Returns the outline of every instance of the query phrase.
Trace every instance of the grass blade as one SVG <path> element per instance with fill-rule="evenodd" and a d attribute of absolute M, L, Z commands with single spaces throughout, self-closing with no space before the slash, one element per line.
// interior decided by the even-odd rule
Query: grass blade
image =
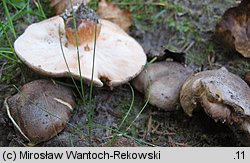
<path fill-rule="evenodd" d="M 60 29 L 61 29 L 59 25 L 59 37 L 60 46 L 64 61 L 66 65 L 67 69 L 70 74 L 70 78 L 71 77 L 73 83 L 74 83 L 76 90 L 77 88 L 77 92 L 78 92 L 80 97 L 83 98 L 81 92 L 78 87 L 73 76 L 72 75 L 72 74 L 67 61 L 66 58 L 63 48 L 62 44 L 61 35 L 61 30 Z"/>
<path fill-rule="evenodd" d="M 121 128 L 128 117 L 128 116 L 130 113 L 133 107 L 134 103 L 134 97 L 135 99 L 133 87 L 129 84 L 131 90 L 132 96 L 132 98 L 130 106 L 127 112 L 119 126 L 117 130 L 120 131 Z M 117 137 L 117 135 L 116 135 L 114 136 L 113 137 L 111 141 L 110 140 L 110 145 L 114 144 L 115 141 Z"/>
<path fill-rule="evenodd" d="M 119 131 L 126 120 L 132 109 L 134 104 L 134 101 L 135 97 L 133 87 L 129 84 L 131 90 L 132 96 L 132 98 L 130 106 L 126 114 L 118 128 Z"/>
<path fill-rule="evenodd" d="M 140 111 L 135 118 L 127 128 L 126 131 L 128 131 L 134 123 L 139 117 L 144 110 L 148 104 L 149 102 L 150 97 L 149 95 L 144 105 L 141 109 Z"/>
<path fill-rule="evenodd" d="M 81 89 L 82 95 L 82 100 L 84 104 L 85 107 L 86 105 L 84 90 L 83 81 L 82 77 L 81 68 L 80 58 L 79 45 L 78 46 L 79 41 L 77 32 L 76 19 L 76 17 L 73 9 L 72 0 L 70 0 L 70 6 L 72 10 L 73 22 L 74 27 L 74 31 L 76 38 L 76 44 L 77 56 L 78 66 L 80 78 Z"/>
<path fill-rule="evenodd" d="M 13 24 L 12 19 L 10 15 L 10 13 L 5 0 L 2 1 L 4 8 L 5 12 L 9 26 L 11 31 L 14 36 L 15 40 L 16 38 L 16 34 L 15 29 Z"/>
<path fill-rule="evenodd" d="M 47 18 L 45 14 L 42 6 L 40 2 L 40 0 L 35 1 L 37 0 L 34 1 L 34 2 L 36 5 L 38 9 L 41 14 L 43 19 L 46 19 Z"/>

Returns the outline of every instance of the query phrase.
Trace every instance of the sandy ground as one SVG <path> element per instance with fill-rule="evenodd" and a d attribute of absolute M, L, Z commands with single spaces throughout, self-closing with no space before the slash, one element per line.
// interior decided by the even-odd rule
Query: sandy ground
<path fill-rule="evenodd" d="M 139 21 L 135 21 L 130 33 L 135 38 L 141 43 L 147 55 L 162 55 L 164 49 L 167 48 L 177 51 L 181 51 L 186 50 L 187 55 L 187 59 L 186 63 L 196 71 L 224 66 L 242 77 L 246 71 L 250 71 L 248 65 L 241 64 L 237 61 L 250 62 L 237 55 L 232 61 L 227 54 L 222 53 L 221 47 L 215 45 L 211 52 L 206 51 L 213 41 L 212 37 L 215 24 L 226 9 L 235 5 L 234 0 L 218 1 L 208 0 L 204 1 L 192 0 L 183 1 L 179 0 L 171 1 L 173 4 L 183 6 L 182 10 L 173 14 L 172 10 L 168 10 L 159 16 L 155 22 L 145 19 Z M 146 142 L 158 146 L 242 146 L 237 140 L 232 131 L 222 124 L 216 123 L 202 112 L 195 113 L 193 117 L 187 117 L 180 107 L 176 112 L 164 112 L 150 105 L 148 105 L 136 122 L 126 134 L 135 138 L 139 146 L 147 146 Z M 103 127 L 94 127 L 91 142 L 88 141 L 87 118 L 85 107 L 79 105 L 75 110 L 65 130 L 49 141 L 36 145 L 39 146 L 103 146 L 112 139 L 113 134 L 111 130 Z M 107 126 L 116 130 L 130 105 L 132 96 L 129 85 L 123 85 L 111 90 L 107 87 L 94 89 L 95 104 L 93 106 L 95 110 L 94 124 Z M 14 128 L 13 125 L 7 117 L 5 109 L 2 105 L 4 98 L 17 92 L 12 86 L 12 84 L 20 86 L 29 81 L 40 78 L 46 78 L 29 71 L 25 66 L 20 66 L 23 68 L 17 70 L 16 76 L 10 81 L 1 81 L 0 86 L 0 146 L 24 146 L 28 145 L 20 135 Z M 126 129 L 141 109 L 145 101 L 141 93 L 135 92 L 135 100 L 133 109 L 122 129 Z M 177 23 L 176 26 L 185 27 L 188 29 L 180 29 L 172 28 L 167 24 L 172 22 L 172 18 Z M 207 62 L 208 55 L 216 59 L 212 65 Z M 0 68 L 6 64 L 6 60 L 0 60 Z M 69 79 L 57 79 L 57 80 L 70 83 Z M 129 146 L 132 144 L 120 143 L 124 146 Z M 19 30 L 21 31 L 26 26 L 21 26 Z M 6 69 L 0 72 L 6 74 Z M 158 12 L 164 9 L 159 7 Z M 20 70 L 25 73 L 21 75 Z M 183 24 L 177 22 L 187 22 Z M 239 63 L 234 65 L 234 61 Z M 89 92 L 87 87 L 85 92 Z M 190 46 L 187 50 L 188 44 Z"/>

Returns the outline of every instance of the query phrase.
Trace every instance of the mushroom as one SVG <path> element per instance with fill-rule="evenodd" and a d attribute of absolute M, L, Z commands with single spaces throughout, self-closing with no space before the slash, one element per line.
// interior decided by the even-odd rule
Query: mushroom
<path fill-rule="evenodd" d="M 76 26 L 78 39 L 78 43 L 77 45 L 76 36 L 74 30 L 74 22 L 71 15 L 66 13 L 62 16 L 56 16 L 38 23 L 30 25 L 20 37 L 15 41 L 14 46 L 16 52 L 20 59 L 32 69 L 41 74 L 53 77 L 73 77 L 78 79 L 82 78 L 85 82 L 90 83 L 93 70 L 93 82 L 95 86 L 101 87 L 104 83 L 111 87 L 113 87 L 127 82 L 139 74 L 146 63 L 146 56 L 143 49 L 136 40 L 131 37 L 118 26 L 106 20 L 99 19 L 94 12 L 83 5 L 82 5 L 75 11 L 76 19 Z M 96 45 L 95 42 L 95 35 L 96 37 Z"/>
<path fill-rule="evenodd" d="M 215 36 L 229 47 L 233 48 L 234 49 L 245 57 L 250 59 L 250 6 L 250 1 L 248 0 L 243 0 L 238 7 L 234 7 L 227 10 L 222 17 L 221 21 L 216 25 L 216 31 Z"/>
<path fill-rule="evenodd" d="M 9 98 L 5 100 L 5 106 L 7 110 L 7 113 L 14 125 L 26 140 L 27 140 L 33 144 L 36 144 L 50 139 L 56 135 L 64 129 L 70 117 L 72 112 L 75 105 L 73 94 L 71 90 L 63 86 L 55 84 L 50 81 L 44 80 L 37 80 L 26 84 L 21 88 L 20 92 Z"/>
<path fill-rule="evenodd" d="M 181 105 L 185 112 L 190 116 L 192 116 L 192 113 L 200 108 L 201 105 L 206 114 L 217 122 L 218 121 L 228 124 L 230 128 L 234 131 L 239 138 L 242 143 L 248 146 L 250 145 L 250 89 L 248 85 L 239 77 L 229 72 L 228 72 L 226 68 L 222 68 L 218 70 L 209 70 L 197 73 L 189 77 L 185 82 L 182 87 L 180 98 Z"/>
<path fill-rule="evenodd" d="M 179 103 L 179 93 L 181 89 L 181 87 L 187 77 L 192 74 L 192 70 L 185 66 L 176 62 L 166 61 L 161 61 L 163 62 L 159 62 L 151 64 L 145 68 L 139 76 L 134 79 L 132 83 L 135 88 L 139 91 L 143 93 L 145 93 L 146 98 L 149 98 L 149 103 L 159 108 L 167 111 L 171 111 L 175 110 Z"/>

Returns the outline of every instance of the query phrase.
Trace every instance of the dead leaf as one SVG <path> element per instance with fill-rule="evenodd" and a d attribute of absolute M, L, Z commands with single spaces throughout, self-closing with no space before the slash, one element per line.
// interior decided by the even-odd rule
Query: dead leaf
<path fill-rule="evenodd" d="M 105 0 L 100 0 L 99 5 L 98 3 L 98 8 L 97 13 L 99 16 L 99 17 L 104 19 L 109 20 L 114 23 L 118 25 L 127 32 L 129 31 L 129 28 L 132 24 L 132 19 L 131 14 L 129 10 L 121 10 L 117 5 L 110 3 L 112 2 L 108 2 Z"/>
<path fill-rule="evenodd" d="M 66 10 L 64 9 L 69 9 L 71 8 L 70 1 L 71 0 L 50 0 L 50 4 L 52 8 L 53 7 L 54 8 L 57 15 L 58 15 L 64 12 Z M 82 3 L 86 4 L 91 0 L 72 0 L 72 4 L 73 6 L 79 3 L 79 4 Z"/>
<path fill-rule="evenodd" d="M 239 5 L 238 7 L 234 7 L 227 10 L 222 17 L 221 21 L 217 24 L 215 36 L 224 43 L 233 49 L 234 49 L 245 57 L 250 59 L 250 6 L 250 1 L 248 0 L 243 0 Z"/>

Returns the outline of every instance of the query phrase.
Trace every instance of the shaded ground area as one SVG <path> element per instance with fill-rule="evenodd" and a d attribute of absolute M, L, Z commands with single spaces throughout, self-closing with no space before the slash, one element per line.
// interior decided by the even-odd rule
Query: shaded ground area
<path fill-rule="evenodd" d="M 180 107 L 178 111 L 172 112 L 166 112 L 159 110 L 153 106 L 147 105 L 143 112 L 129 130 L 127 129 L 143 107 L 146 101 L 141 94 L 135 91 L 134 99 L 129 85 L 123 85 L 111 90 L 107 87 L 94 89 L 94 102 L 93 107 L 95 110 L 94 122 L 91 143 L 88 138 L 88 133 L 86 108 L 79 104 L 74 113 L 65 130 L 49 141 L 38 145 L 39 146 L 104 146 L 111 141 L 115 133 L 125 133 L 123 137 L 136 141 L 139 146 L 155 145 L 158 146 L 241 146 L 233 134 L 227 127 L 222 124 L 216 123 L 202 112 L 195 113 L 193 117 L 187 117 Z M 243 77 L 246 72 L 250 71 L 250 67 L 249 60 L 242 58 L 240 55 L 225 51 L 212 39 L 213 31 L 216 23 L 226 9 L 236 5 L 234 0 L 227 0 L 222 2 L 210 0 L 203 1 L 189 0 L 185 1 L 179 0 L 170 0 L 168 4 L 164 6 L 160 5 L 148 5 L 138 4 L 130 5 L 119 3 L 120 7 L 125 8 L 130 8 L 133 13 L 134 24 L 131 30 L 130 34 L 138 40 L 142 45 L 147 55 L 155 56 L 162 55 L 165 48 L 179 52 L 185 52 L 187 57 L 186 63 L 197 71 L 225 66 L 231 71 Z M 45 78 L 29 71 L 24 65 L 10 67 L 6 59 L 0 59 L 1 80 L 0 87 L 0 146 L 25 146 L 27 144 L 14 129 L 13 125 L 7 117 L 3 104 L 3 100 L 8 96 L 17 92 L 13 87 L 12 84 L 20 86 L 29 81 L 40 78 Z M 132 101 L 134 105 L 132 110 L 124 124 L 120 129 L 120 132 L 115 132 L 129 109 Z M 19 34 L 24 30 L 28 23 L 16 28 Z M 63 83 L 71 84 L 70 79 L 56 79 Z M 85 90 L 87 97 L 89 91 L 86 85 Z M 9 72 L 14 75 L 8 77 Z M 130 144 L 122 144 L 126 147 Z M 38 21 L 32 19 L 29 21 Z"/>

